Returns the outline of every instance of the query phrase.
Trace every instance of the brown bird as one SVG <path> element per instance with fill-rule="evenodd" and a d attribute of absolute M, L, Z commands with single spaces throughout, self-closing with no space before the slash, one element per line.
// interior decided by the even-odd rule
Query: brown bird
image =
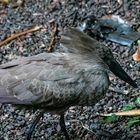
<path fill-rule="evenodd" d="M 126 82 L 133 86 L 133 87 L 137 87 L 137 85 L 126 73 L 117 62 L 114 58 L 110 50 L 106 47 L 98 42 L 87 35 L 74 28 L 69 28 L 62 36 L 60 43 L 69 50 L 65 53 L 56 52 L 52 53 L 44 53 L 34 56 L 21 58 L 2 65 L 0 67 L 0 103 L 12 104 L 29 108 L 40 109 L 44 111 L 52 112 L 60 115 L 60 125 L 63 132 L 67 140 L 69 139 L 69 137 L 65 127 L 64 118 L 64 112 L 71 106 L 92 106 L 104 97 L 110 83 L 109 79 L 108 74 L 109 69 L 116 75 Z M 30 139 L 31 135 L 27 137 Z"/>

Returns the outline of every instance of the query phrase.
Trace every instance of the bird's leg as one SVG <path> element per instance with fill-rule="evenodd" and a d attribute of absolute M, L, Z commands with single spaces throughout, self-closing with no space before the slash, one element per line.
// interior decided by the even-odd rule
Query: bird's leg
<path fill-rule="evenodd" d="M 66 140 L 70 140 L 69 136 L 67 132 L 64 118 L 64 114 L 61 114 L 60 117 L 60 123 L 61 131 L 63 132 L 66 139 Z"/>
<path fill-rule="evenodd" d="M 31 125 L 28 132 L 27 133 L 27 140 L 30 140 L 33 132 L 35 128 L 35 127 L 39 121 L 42 116 L 43 118 L 44 111 L 40 112 L 39 114 L 35 119 Z"/>

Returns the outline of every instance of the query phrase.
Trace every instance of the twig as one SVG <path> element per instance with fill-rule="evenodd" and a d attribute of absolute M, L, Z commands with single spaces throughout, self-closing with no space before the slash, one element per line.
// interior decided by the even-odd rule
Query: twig
<path fill-rule="evenodd" d="M 128 111 L 118 112 L 106 114 L 98 114 L 101 116 L 112 116 L 110 115 L 115 114 L 117 116 L 136 116 L 140 115 L 140 109 L 137 109 Z"/>
<path fill-rule="evenodd" d="M 75 8 L 76 6 L 74 13 L 72 14 L 74 14 L 72 22 L 72 24 L 73 26 L 75 22 L 78 15 L 79 7 L 79 2 L 75 1 Z"/>
<path fill-rule="evenodd" d="M 37 31 L 41 29 L 41 27 L 37 26 L 33 28 L 22 32 L 13 34 L 12 36 L 8 38 L 1 42 L 0 43 L 0 47 L 9 42 L 15 39 L 20 36 L 33 32 Z"/>
<path fill-rule="evenodd" d="M 48 50 L 48 52 L 52 52 L 54 48 L 54 44 L 55 45 L 58 33 L 58 24 L 56 23 L 54 23 L 54 28 L 52 32 L 53 32 L 50 43 Z"/>
<path fill-rule="evenodd" d="M 132 90 L 130 93 L 132 97 L 139 96 L 140 94 L 140 86 L 138 86 L 138 88 Z"/>
<path fill-rule="evenodd" d="M 81 124 L 82 128 L 83 128 L 92 134 L 96 135 L 96 133 L 84 125 L 82 121 L 81 123 L 81 121 L 76 119 L 77 120 L 74 119 L 69 121 L 72 122 L 79 122 Z"/>
<path fill-rule="evenodd" d="M 124 94 L 124 91 L 121 90 L 117 88 L 109 87 L 109 90 L 120 94 Z"/>

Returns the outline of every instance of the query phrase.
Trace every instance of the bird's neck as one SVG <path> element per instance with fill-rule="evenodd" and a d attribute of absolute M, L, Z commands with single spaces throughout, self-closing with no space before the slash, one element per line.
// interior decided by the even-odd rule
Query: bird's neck
<path fill-rule="evenodd" d="M 81 70 L 81 68 L 96 69 L 101 69 L 108 70 L 108 66 L 102 61 L 103 60 L 99 58 L 96 54 L 91 53 L 89 54 L 73 54 L 69 56 L 70 63 L 68 64 L 75 66 L 75 67 L 79 67 Z"/>

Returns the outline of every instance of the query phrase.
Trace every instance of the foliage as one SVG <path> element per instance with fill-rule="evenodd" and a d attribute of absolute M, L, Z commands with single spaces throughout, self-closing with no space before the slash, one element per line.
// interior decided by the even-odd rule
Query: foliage
<path fill-rule="evenodd" d="M 124 111 L 128 111 L 134 109 L 136 107 L 135 104 L 128 104 L 124 106 L 122 110 Z"/>
<path fill-rule="evenodd" d="M 117 121 L 118 121 L 118 116 L 117 116 L 114 114 L 110 115 L 112 116 L 108 116 L 104 118 L 103 122 L 106 123 L 113 123 Z"/>
<path fill-rule="evenodd" d="M 140 46 L 140 38 L 137 42 L 138 46 Z"/>
<path fill-rule="evenodd" d="M 137 97 L 135 101 L 135 104 L 140 105 L 140 97 Z"/>
<path fill-rule="evenodd" d="M 133 102 L 135 103 L 130 103 L 124 106 L 122 110 L 125 111 L 129 111 L 137 107 L 136 106 L 136 105 L 140 105 L 140 97 L 137 97 L 135 101 Z M 139 123 L 140 121 L 140 116 L 137 116 L 133 117 L 129 119 L 128 120 L 126 124 L 125 128 L 129 128 L 133 126 L 135 124 Z M 114 114 L 110 115 L 112 116 L 108 116 L 104 118 L 103 122 L 106 123 L 113 123 L 117 121 L 118 121 L 118 119 L 119 117 Z M 140 44 L 140 39 L 139 42 Z"/>
<path fill-rule="evenodd" d="M 140 122 L 140 116 L 135 116 L 137 117 L 133 117 L 129 119 L 126 125 L 126 128 L 130 128 L 131 127 L 135 124 L 139 122 Z"/>
<path fill-rule="evenodd" d="M 4 4 L 8 5 L 11 1 L 12 0 L 1 0 L 0 2 L 2 2 Z"/>

